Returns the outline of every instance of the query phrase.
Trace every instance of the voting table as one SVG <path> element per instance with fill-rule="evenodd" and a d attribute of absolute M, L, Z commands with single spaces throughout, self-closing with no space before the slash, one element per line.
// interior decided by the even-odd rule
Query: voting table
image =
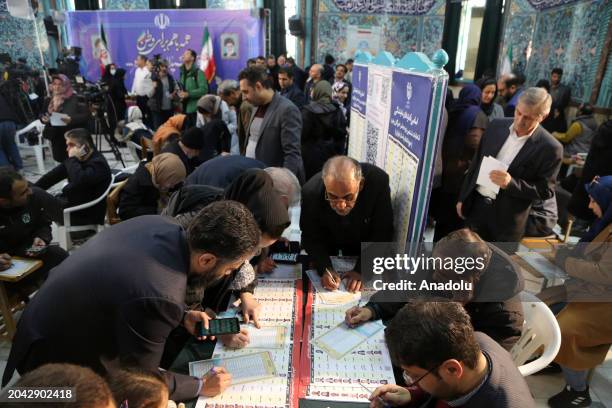
<path fill-rule="evenodd" d="M 16 257 L 12 257 L 12 266 L 7 270 L 0 272 L 0 309 L 4 323 L 4 327 L 0 329 L 0 336 L 11 341 L 16 331 L 16 325 L 13 316 L 13 312 L 23 308 L 22 300 L 38 289 L 35 273 L 39 270 L 43 264 L 40 260 L 31 259 Z"/>

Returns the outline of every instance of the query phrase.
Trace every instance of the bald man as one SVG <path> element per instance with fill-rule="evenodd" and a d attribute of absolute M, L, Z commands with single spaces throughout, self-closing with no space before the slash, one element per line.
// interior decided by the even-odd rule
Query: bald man
<path fill-rule="evenodd" d="M 382 169 L 370 164 L 358 162 L 346 156 L 336 156 L 326 162 L 321 172 L 314 175 L 302 188 L 302 204 L 300 224 L 302 235 L 302 243 L 322 280 L 323 286 L 330 291 L 339 288 L 342 279 L 351 293 L 362 289 L 360 264 L 361 242 L 391 242 L 393 238 L 393 214 L 390 195 L 389 177 Z M 331 257 L 337 255 L 357 257 L 356 263 L 352 269 L 341 274 L 333 268 Z"/>
<path fill-rule="evenodd" d="M 314 87 L 318 82 L 322 80 L 322 78 L 324 71 L 324 67 L 320 64 L 315 64 L 310 67 L 309 72 L 309 77 L 306 82 L 304 91 L 306 98 L 307 102 L 311 100 L 311 92 Z"/>

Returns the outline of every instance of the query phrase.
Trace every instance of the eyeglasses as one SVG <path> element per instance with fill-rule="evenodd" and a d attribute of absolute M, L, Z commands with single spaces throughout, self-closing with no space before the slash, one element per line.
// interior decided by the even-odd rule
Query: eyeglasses
<path fill-rule="evenodd" d="M 333 204 L 337 204 L 341 202 L 345 202 L 347 204 L 351 204 L 355 202 L 357 198 L 358 194 L 359 193 L 353 194 L 349 194 L 345 196 L 340 198 L 334 197 L 330 197 L 329 193 L 325 190 L 325 200 L 326 200 Z"/>
<path fill-rule="evenodd" d="M 406 382 L 406 388 L 412 387 L 416 385 L 427 376 L 437 370 L 440 366 L 441 365 L 438 365 L 428 371 L 423 375 L 414 381 L 411 376 L 405 371 L 404 370 L 402 374 L 405 384 Z"/>

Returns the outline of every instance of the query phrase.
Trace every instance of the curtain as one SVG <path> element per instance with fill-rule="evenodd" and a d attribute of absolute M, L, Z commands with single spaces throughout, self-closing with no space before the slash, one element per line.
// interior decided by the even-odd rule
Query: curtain
<path fill-rule="evenodd" d="M 453 84 L 455 79 L 456 66 L 455 65 L 457 53 L 461 14 L 462 5 L 460 0 L 447 0 L 446 5 L 445 19 L 442 42 L 442 47 L 447 53 L 449 57 L 449 61 L 445 68 L 449 75 L 449 84 Z"/>
<path fill-rule="evenodd" d="M 485 72 L 492 71 L 492 75 L 495 76 L 497 64 L 497 60 L 499 49 L 503 16 L 502 12 L 503 0 L 488 0 L 486 3 L 480 39 L 474 78 L 476 80 L 482 77 Z"/>

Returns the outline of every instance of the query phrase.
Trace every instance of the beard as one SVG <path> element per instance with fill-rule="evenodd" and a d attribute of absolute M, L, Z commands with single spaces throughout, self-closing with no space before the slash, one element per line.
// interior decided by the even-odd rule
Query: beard
<path fill-rule="evenodd" d="M 206 289 L 214 286 L 222 280 L 226 276 L 216 274 L 217 270 L 215 267 L 215 270 L 203 275 L 190 274 L 188 278 L 185 298 L 185 302 L 189 309 L 197 309 L 203 300 L 205 291 Z"/>

